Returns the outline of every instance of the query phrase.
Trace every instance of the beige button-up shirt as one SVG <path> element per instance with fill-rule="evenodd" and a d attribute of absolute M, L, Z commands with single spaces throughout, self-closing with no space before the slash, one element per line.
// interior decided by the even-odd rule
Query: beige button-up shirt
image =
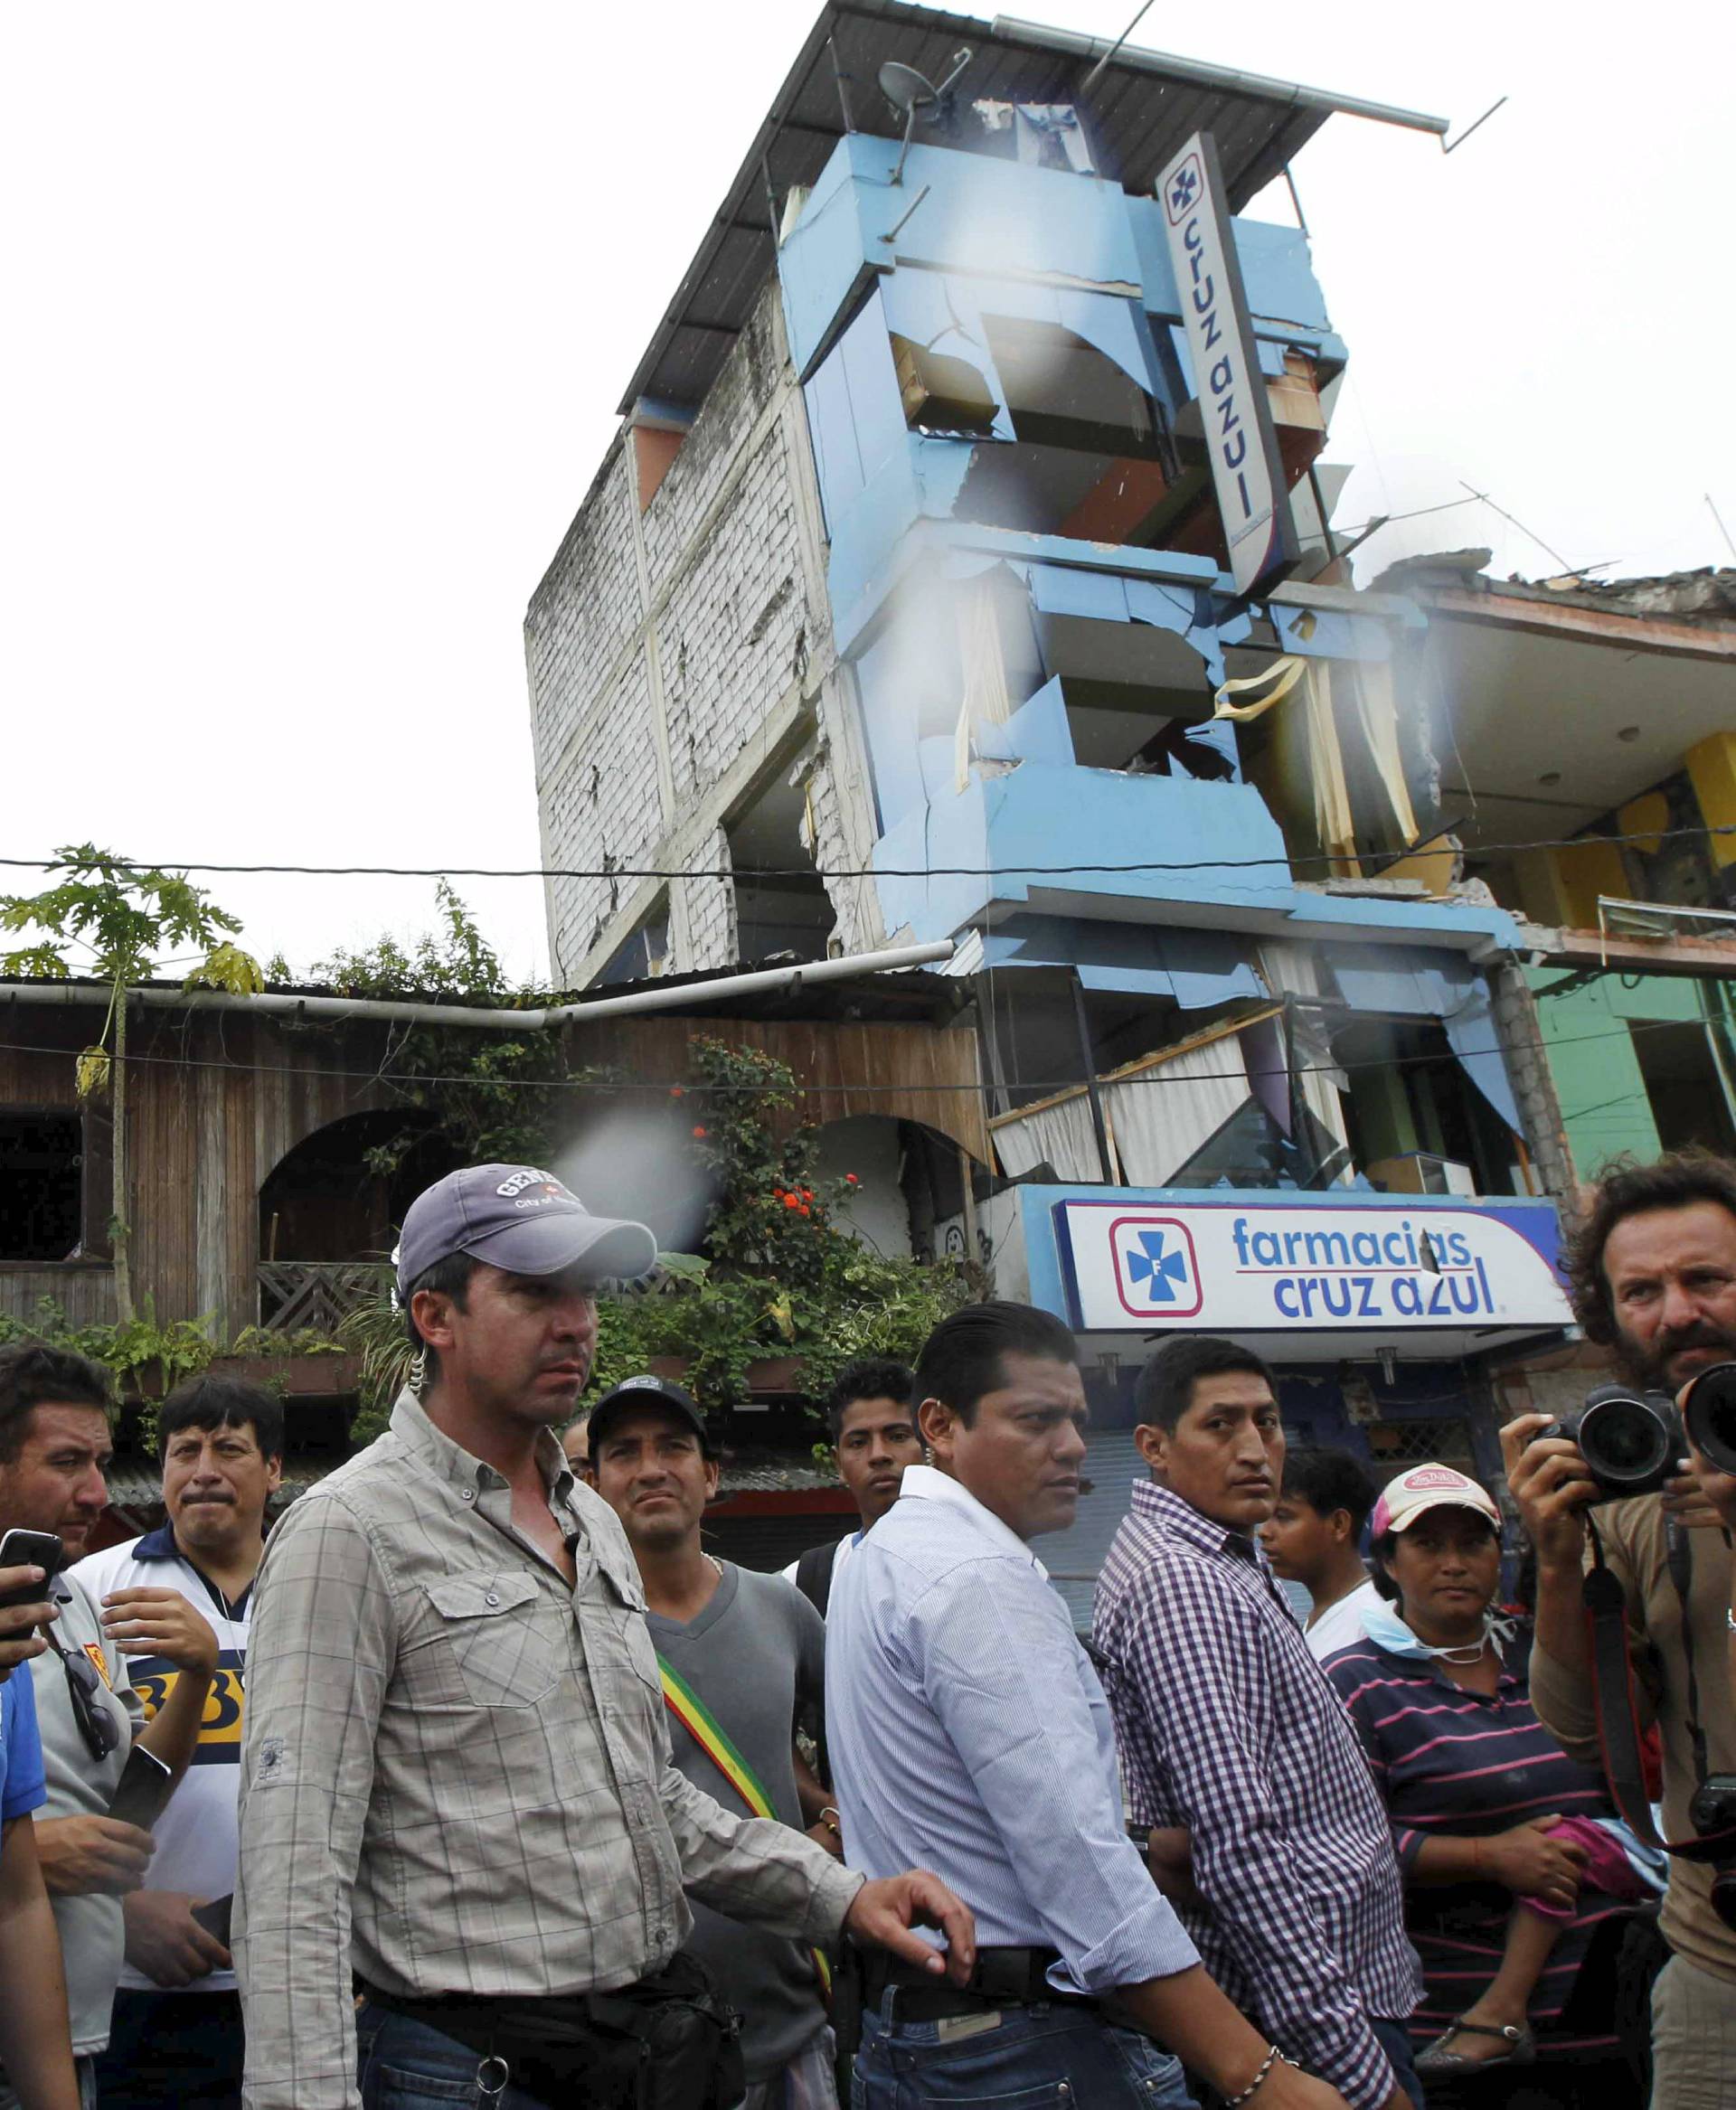
<path fill-rule="evenodd" d="M 351 1972 L 403 1996 L 560 1994 L 627 1984 L 665 1963 L 692 1926 L 683 1889 L 734 1917 L 810 1942 L 832 1941 L 862 1880 L 797 1832 L 728 1813 L 672 1767 L 660 1678 L 634 1558 L 613 1512 L 568 1472 L 552 1434 L 541 1449 L 552 1512 L 574 1547 L 574 1586 L 513 1527 L 508 1482 L 443 1435 L 406 1393 L 385 1436 L 297 1502 L 273 1531 L 256 1587 L 248 1669 L 235 1947 L 245 2009 L 247 2110 L 352 2110 L 358 2105 Z"/>

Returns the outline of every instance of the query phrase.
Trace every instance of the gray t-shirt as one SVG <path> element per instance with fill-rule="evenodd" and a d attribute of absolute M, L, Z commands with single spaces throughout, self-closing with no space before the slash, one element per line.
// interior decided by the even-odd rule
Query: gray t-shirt
<path fill-rule="evenodd" d="M 53 1587 L 61 1612 L 52 1632 L 61 1649 L 85 1655 L 101 1672 L 100 1701 L 116 1719 L 120 1733 L 115 1751 L 100 1761 L 94 1759 L 77 1726 L 64 1667 L 52 1647 L 31 1663 L 44 1764 L 46 1803 L 35 1813 L 38 1821 L 106 1813 L 131 1747 L 132 1736 L 145 1726 L 140 1702 L 130 1683 L 127 1663 L 100 1628 L 98 1606 L 76 1578 L 63 1575 Z M 124 1959 L 124 1919 L 119 1898 L 94 1894 L 53 1897 L 52 1908 L 63 1951 L 73 2053 L 99 2052 L 108 2043 L 114 1993 Z"/>
<path fill-rule="evenodd" d="M 726 1562 L 712 1602 L 687 1625 L 651 1613 L 646 1620 L 658 1656 L 691 1688 L 752 1770 L 778 1819 L 803 1829 L 793 1761 L 793 1733 L 798 1713 L 820 1701 L 824 1678 L 825 1625 L 804 1597 L 779 1576 L 746 1571 Z M 792 2060 L 825 2025 L 826 2016 L 811 1952 L 784 1937 L 737 1923 L 690 1898 L 696 1926 L 687 1945 L 703 1960 L 723 1995 L 743 2016 L 742 2051 L 749 2081 L 765 2080 Z M 731 1811 L 750 1813 L 746 1801 L 672 1714 L 669 1721 L 675 1765 L 687 1778 Z"/>

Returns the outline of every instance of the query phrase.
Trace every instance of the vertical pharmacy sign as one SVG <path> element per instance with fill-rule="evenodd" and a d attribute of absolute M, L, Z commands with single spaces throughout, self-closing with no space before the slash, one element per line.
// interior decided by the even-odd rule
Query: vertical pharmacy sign
<path fill-rule="evenodd" d="M 1213 138 L 1202 131 L 1194 135 L 1162 174 L 1157 185 L 1186 333 L 1207 450 L 1237 589 L 1246 596 L 1276 583 L 1297 564 L 1300 556 L 1265 386 L 1259 363 Z"/>

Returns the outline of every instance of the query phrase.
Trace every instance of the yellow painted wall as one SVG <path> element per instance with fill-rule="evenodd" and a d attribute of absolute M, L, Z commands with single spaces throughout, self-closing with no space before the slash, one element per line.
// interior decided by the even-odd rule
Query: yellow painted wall
<path fill-rule="evenodd" d="M 1726 730 L 1698 742 L 1684 756 L 1685 767 L 1704 821 L 1710 828 L 1736 828 L 1736 730 Z M 1715 866 L 1722 869 L 1736 862 L 1736 834 L 1712 834 L 1709 839 L 1710 854 Z"/>

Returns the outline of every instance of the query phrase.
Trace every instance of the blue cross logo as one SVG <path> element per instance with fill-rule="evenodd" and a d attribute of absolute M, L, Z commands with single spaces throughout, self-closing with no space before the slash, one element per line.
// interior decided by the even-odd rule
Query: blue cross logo
<path fill-rule="evenodd" d="M 1177 173 L 1172 184 L 1170 200 L 1173 214 L 1177 216 L 1192 208 L 1200 182 L 1198 170 L 1191 159 Z"/>
<path fill-rule="evenodd" d="M 1190 1287 L 1187 1260 L 1182 1249 L 1168 1250 L 1168 1234 L 1161 1229 L 1140 1230 L 1124 1252 L 1129 1284 L 1143 1285 L 1146 1297 L 1154 1305 L 1175 1303 L 1181 1292 Z"/>

